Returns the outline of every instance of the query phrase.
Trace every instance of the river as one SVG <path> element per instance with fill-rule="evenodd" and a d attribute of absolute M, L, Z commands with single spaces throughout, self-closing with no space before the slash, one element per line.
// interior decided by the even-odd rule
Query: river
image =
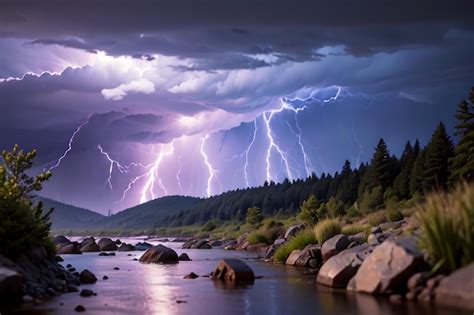
<path fill-rule="evenodd" d="M 304 269 L 281 265 L 275 265 L 258 260 L 255 255 L 243 252 L 231 251 L 216 248 L 209 250 L 181 250 L 181 243 L 164 243 L 178 252 L 187 252 L 192 261 L 171 265 L 142 264 L 132 259 L 140 257 L 144 252 L 116 252 L 116 256 L 99 257 L 97 253 L 85 253 L 81 255 L 63 255 L 64 260 L 63 265 L 71 264 L 79 271 L 87 268 L 99 278 L 96 284 L 80 286 L 80 289 L 88 288 L 96 292 L 98 296 L 80 297 L 78 292 L 64 294 L 41 304 L 26 306 L 15 312 L 17 314 L 74 314 L 75 306 L 81 304 L 86 308 L 85 314 L 261 314 L 267 315 L 300 314 L 377 315 L 406 314 L 463 314 L 458 311 L 411 302 L 393 305 L 386 298 L 329 289 L 316 284 L 314 274 L 306 274 Z M 199 275 L 208 275 L 222 258 L 236 258 L 245 260 L 257 276 L 263 276 L 252 285 L 237 287 L 226 287 L 220 282 L 203 277 L 192 280 L 183 278 L 186 274 L 193 272 Z M 125 242 L 134 244 L 144 239 L 120 238 Z M 109 276 L 108 280 L 101 279 L 105 275 Z M 153 244 L 159 243 L 146 240 Z"/>

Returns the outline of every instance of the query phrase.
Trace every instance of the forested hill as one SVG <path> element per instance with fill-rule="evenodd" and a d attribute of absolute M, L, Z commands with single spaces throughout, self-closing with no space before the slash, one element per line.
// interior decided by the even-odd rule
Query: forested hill
<path fill-rule="evenodd" d="M 55 208 L 50 217 L 52 224 L 52 230 L 71 229 L 81 229 L 90 228 L 96 226 L 97 222 L 106 218 L 102 215 L 93 211 L 62 203 L 60 202 L 43 197 L 36 197 L 35 199 L 42 202 L 45 209 Z"/>

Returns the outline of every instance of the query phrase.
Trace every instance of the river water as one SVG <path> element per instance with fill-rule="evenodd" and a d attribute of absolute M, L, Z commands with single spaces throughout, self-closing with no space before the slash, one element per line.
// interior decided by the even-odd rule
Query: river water
<path fill-rule="evenodd" d="M 249 314 L 277 315 L 282 314 L 359 314 L 364 315 L 417 314 L 463 314 L 458 311 L 410 302 L 393 305 L 386 298 L 348 292 L 343 290 L 335 291 L 315 283 L 315 275 L 305 274 L 305 270 L 283 265 L 275 265 L 257 260 L 254 254 L 220 249 L 202 250 L 181 250 L 181 243 L 166 243 L 163 244 L 176 250 L 179 255 L 182 251 L 187 253 L 193 261 L 170 265 L 143 264 L 133 260 L 140 257 L 144 252 L 116 252 L 116 256 L 99 257 L 97 253 L 85 253 L 81 255 L 63 255 L 64 260 L 63 265 L 71 264 L 79 271 L 87 268 L 99 278 L 96 284 L 80 286 L 80 289 L 88 288 L 96 292 L 98 296 L 80 297 L 78 292 L 65 294 L 38 305 L 24 307 L 14 313 L 21 314 L 75 314 L 74 307 L 80 304 L 86 308 L 86 314 Z M 220 282 L 203 277 L 192 280 L 183 278 L 186 274 L 193 272 L 199 275 L 209 274 L 222 258 L 237 258 L 245 261 L 261 279 L 257 279 L 253 285 L 238 287 L 226 287 Z M 121 238 L 125 242 L 134 244 L 142 239 Z M 101 280 L 104 275 L 108 276 L 109 280 Z M 147 241 L 153 245 L 159 242 Z M 113 270 L 116 266 L 121 270 Z"/>

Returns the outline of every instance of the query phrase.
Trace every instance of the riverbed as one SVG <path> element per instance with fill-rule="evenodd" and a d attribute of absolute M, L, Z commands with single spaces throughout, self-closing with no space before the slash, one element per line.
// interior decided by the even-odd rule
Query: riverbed
<path fill-rule="evenodd" d="M 98 279 L 97 284 L 83 285 L 79 289 L 89 288 L 96 292 L 98 296 L 80 297 L 79 292 L 64 294 L 41 304 L 25 306 L 15 312 L 17 314 L 75 314 L 74 308 L 79 304 L 84 306 L 86 310 L 85 314 L 256 314 L 274 315 L 285 314 L 336 314 L 340 315 L 413 314 L 463 314 L 451 309 L 411 302 L 404 302 L 400 304 L 391 304 L 387 298 L 330 289 L 316 284 L 314 274 L 308 274 L 306 270 L 284 265 L 276 265 L 258 260 L 255 254 L 214 248 L 209 250 L 201 249 L 181 250 L 182 243 L 167 242 L 163 244 L 176 250 L 178 254 L 186 252 L 193 261 L 170 265 L 143 264 L 136 261 L 144 252 L 116 252 L 116 256 L 98 256 L 98 253 L 85 253 L 81 255 L 63 255 L 64 260 L 63 265 L 70 264 L 79 271 L 87 269 L 94 273 Z M 222 258 L 236 258 L 244 260 L 260 278 L 252 285 L 230 287 L 206 277 L 200 277 L 196 279 L 182 279 L 187 274 L 193 272 L 201 276 L 208 275 Z M 144 239 L 121 238 L 125 242 L 134 244 Z M 154 245 L 160 242 L 147 240 Z M 103 276 L 108 276 L 108 280 L 102 280 Z"/>

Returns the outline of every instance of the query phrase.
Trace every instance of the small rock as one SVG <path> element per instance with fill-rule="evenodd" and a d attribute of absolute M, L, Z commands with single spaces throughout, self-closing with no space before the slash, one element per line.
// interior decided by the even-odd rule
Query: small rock
<path fill-rule="evenodd" d="M 372 227 L 371 229 L 371 233 L 374 234 L 382 233 L 382 228 L 379 226 L 375 226 L 377 227 Z"/>
<path fill-rule="evenodd" d="M 67 264 L 66 267 L 67 268 L 71 268 L 73 266 L 71 264 Z"/>
<path fill-rule="evenodd" d="M 145 263 L 152 263 L 171 264 L 179 262 L 177 253 L 173 250 L 163 245 L 159 244 L 150 248 L 140 257 L 139 261 Z"/>
<path fill-rule="evenodd" d="M 69 268 L 68 267 L 68 271 L 72 273 L 76 271 L 77 270 L 73 267 Z"/>
<path fill-rule="evenodd" d="M 289 227 L 284 236 L 285 239 L 287 239 L 297 234 L 298 231 L 302 230 L 305 226 L 304 224 L 299 224 L 295 225 L 294 225 L 290 227 Z"/>
<path fill-rule="evenodd" d="M 77 305 L 74 310 L 77 312 L 82 312 L 86 311 L 85 307 L 81 305 Z"/>
<path fill-rule="evenodd" d="M 115 267 L 112 269 L 116 270 L 120 270 L 120 268 L 119 267 Z"/>
<path fill-rule="evenodd" d="M 118 249 L 118 251 L 135 251 L 135 246 L 134 246 L 130 244 L 122 243 L 122 244 Z"/>
<path fill-rule="evenodd" d="M 102 279 L 104 280 L 108 280 L 110 278 L 108 276 L 104 275 Z"/>
<path fill-rule="evenodd" d="M 178 260 L 181 261 L 191 261 L 190 257 L 185 253 L 183 253 L 179 255 Z"/>
<path fill-rule="evenodd" d="M 339 234 L 325 241 L 321 247 L 321 253 L 323 261 L 326 261 L 331 257 L 342 251 L 348 247 L 349 243 L 350 243 L 348 237 L 342 234 Z"/>
<path fill-rule="evenodd" d="M 188 274 L 183 277 L 185 279 L 195 279 L 199 277 L 198 275 L 193 272 L 192 272 Z"/>
<path fill-rule="evenodd" d="M 88 270 L 86 269 L 82 271 L 79 276 L 79 279 L 82 284 L 91 284 L 96 282 L 97 280 L 96 276 L 91 272 Z"/>
<path fill-rule="evenodd" d="M 80 290 L 75 286 L 70 284 L 68 285 L 67 286 L 67 292 L 77 292 Z"/>
<path fill-rule="evenodd" d="M 65 260 L 60 256 L 55 256 L 54 260 L 57 262 L 62 262 Z"/>
<path fill-rule="evenodd" d="M 236 259 L 225 259 L 221 260 L 212 273 L 212 277 L 223 281 L 242 282 L 254 282 L 255 276 L 251 268 L 244 262 L 240 260 Z"/>
<path fill-rule="evenodd" d="M 407 286 L 409 290 L 413 290 L 415 288 L 419 286 L 423 286 L 429 278 L 430 274 L 429 272 L 419 272 L 417 273 L 416 273 L 409 278 L 407 282 Z"/>
<path fill-rule="evenodd" d="M 432 290 L 434 290 L 439 284 L 441 280 L 445 278 L 445 276 L 443 275 L 438 275 L 430 279 L 426 282 L 426 285 L 427 289 Z M 472 276 L 474 277 L 474 273 Z"/>
<path fill-rule="evenodd" d="M 83 297 L 88 297 L 98 295 L 91 290 L 89 289 L 83 289 L 82 291 L 81 289 L 80 296 Z"/>
<path fill-rule="evenodd" d="M 22 299 L 24 303 L 30 303 L 34 302 L 34 298 L 29 295 L 24 295 Z"/>
<path fill-rule="evenodd" d="M 183 303 L 187 303 L 187 301 L 183 300 L 176 300 L 176 303 L 179 304 Z"/>

